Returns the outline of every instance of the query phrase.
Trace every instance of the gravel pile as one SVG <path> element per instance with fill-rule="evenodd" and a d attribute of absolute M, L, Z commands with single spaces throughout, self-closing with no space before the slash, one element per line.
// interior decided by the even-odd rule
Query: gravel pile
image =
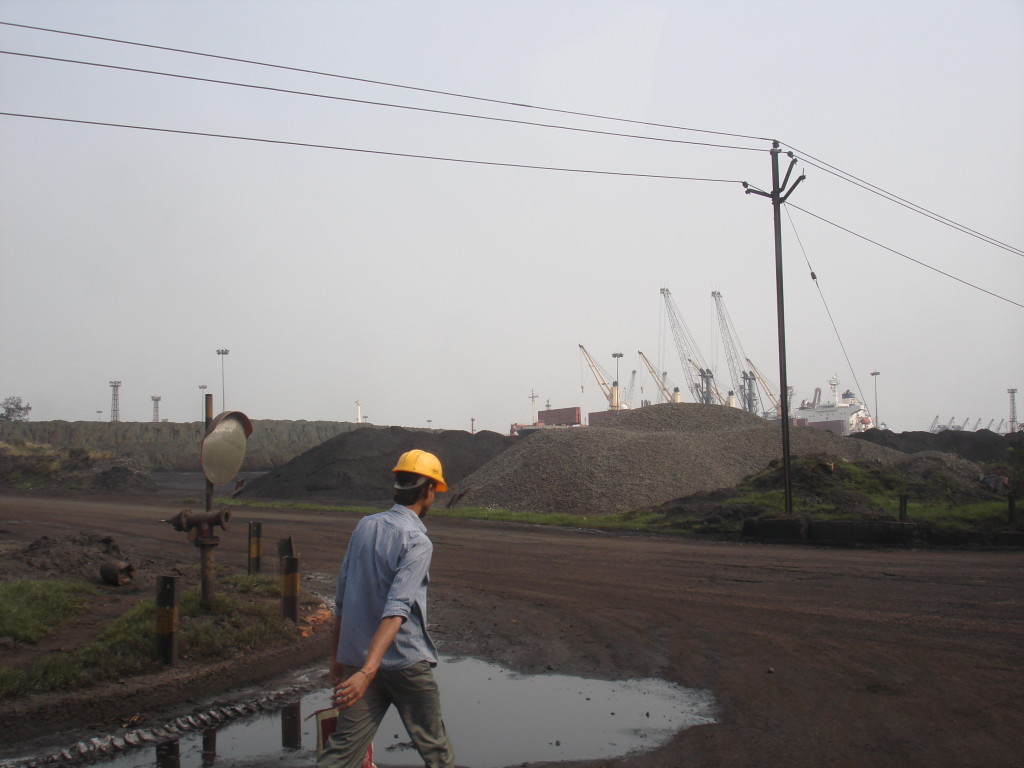
<path fill-rule="evenodd" d="M 625 412 L 600 427 L 541 430 L 527 437 L 455 485 L 451 491 L 452 507 L 480 506 L 546 513 L 592 514 L 621 512 L 653 505 L 701 491 L 734 486 L 744 477 L 764 468 L 771 460 L 782 458 L 780 426 L 737 409 L 705 404 L 661 404 Z M 791 429 L 791 446 L 793 455 L 826 454 L 846 460 L 873 460 L 889 464 L 905 460 L 907 455 L 863 441 L 856 441 L 808 428 Z"/>
<path fill-rule="evenodd" d="M 472 433 L 455 430 L 411 430 L 399 427 L 367 427 L 338 435 L 307 451 L 281 467 L 269 472 L 246 486 L 242 496 L 287 499 L 318 498 L 346 502 L 387 502 L 392 498 L 394 478 L 391 473 L 397 459 L 403 452 L 416 448 L 435 453 L 442 463 L 444 476 L 450 486 L 473 472 L 515 443 L 517 439 L 487 431 Z"/>

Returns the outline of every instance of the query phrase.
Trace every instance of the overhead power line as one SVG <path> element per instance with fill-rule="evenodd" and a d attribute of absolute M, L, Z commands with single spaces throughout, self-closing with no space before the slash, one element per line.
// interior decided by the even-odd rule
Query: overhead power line
<path fill-rule="evenodd" d="M 0 25 L 43 32 L 207 58 L 300 73 L 327 77 L 393 88 L 514 107 L 623 123 L 760 141 L 771 141 L 765 137 L 630 119 L 548 107 L 436 89 L 401 84 L 261 61 L 108 37 L 11 22 L 0 21 Z M 1024 250 L 999 241 L 913 203 L 844 171 L 781 141 L 784 146 L 826 167 L 816 166 L 841 178 L 920 214 L 995 246 L 1024 257 Z"/>
<path fill-rule="evenodd" d="M 0 26 L 5 26 L 181 54 L 349 81 L 513 107 L 610 121 L 614 122 L 759 141 L 771 141 L 765 137 L 645 121 L 528 104 L 512 101 L 402 84 L 261 61 L 108 37 L 4 21 L 0 21 Z M 905 208 L 994 246 L 1024 257 L 1024 249 L 1004 243 L 898 196 L 807 153 L 802 152 L 792 145 L 780 142 L 784 146 L 819 165 L 809 164 Z M 731 146 L 727 148 L 750 150 L 755 148 Z M 544 126 L 564 128 L 564 126 Z M 641 137 L 656 140 L 651 137 Z"/>
<path fill-rule="evenodd" d="M 1024 304 L 1018 302 L 990 291 L 970 282 L 939 269 L 899 251 L 851 230 L 792 203 L 787 202 L 785 204 L 812 217 L 865 241 L 910 261 L 916 264 L 988 295 L 1018 307 L 1024 310 Z"/>
<path fill-rule="evenodd" d="M 767 138 L 749 135 L 622 118 L 534 105 L 511 101 L 401 84 L 260 61 L 158 45 L 31 25 L 0 21 L 0 25 L 120 44 L 251 65 L 305 74 L 309 74 L 386 87 L 515 107 L 624 123 L 760 141 L 771 141 Z"/>
<path fill-rule="evenodd" d="M 800 156 L 801 161 L 880 197 L 942 224 L 994 246 L 1018 255 L 1024 257 L 1024 249 L 1002 242 L 907 200 L 813 156 L 802 152 L 790 145 L 780 142 Z"/>
<path fill-rule="evenodd" d="M 817 289 L 844 356 L 862 402 L 866 403 L 860 383 L 846 347 L 818 279 L 815 271 L 811 265 L 808 255 L 790 212 L 787 207 L 786 213 L 799 246 L 807 264 L 812 281 Z"/>
<path fill-rule="evenodd" d="M 147 126 L 8 112 L 0 111 L 1 116 L 144 131 L 288 146 L 329 150 L 476 165 L 585 174 L 715 183 L 742 184 L 740 180 L 714 178 L 692 177 L 663 174 L 652 174 L 536 165 L 427 155 L 283 140 Z"/>
<path fill-rule="evenodd" d="M 0 50 L 0 54 L 49 61 L 143 74 L 278 93 L 359 104 L 400 109 L 419 112 L 528 126 L 659 142 L 746 151 L 767 152 L 767 148 L 749 147 L 630 134 L 521 120 L 398 104 L 255 84 L 117 65 L 4 50 Z"/>

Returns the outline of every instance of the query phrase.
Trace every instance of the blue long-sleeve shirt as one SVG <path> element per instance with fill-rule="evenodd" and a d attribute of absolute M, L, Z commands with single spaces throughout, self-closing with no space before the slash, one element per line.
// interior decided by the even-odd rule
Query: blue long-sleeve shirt
<path fill-rule="evenodd" d="M 437 664 L 437 651 L 427 632 L 427 589 L 432 552 L 432 546 L 423 523 L 412 509 L 396 504 L 389 510 L 363 518 L 353 532 L 339 574 L 335 597 L 335 614 L 341 617 L 341 629 L 336 658 L 338 662 L 350 666 L 362 666 L 374 635 L 383 617 L 402 616 L 403 622 L 394 642 L 386 651 L 380 666 L 386 669 L 402 669 L 424 660 Z"/>

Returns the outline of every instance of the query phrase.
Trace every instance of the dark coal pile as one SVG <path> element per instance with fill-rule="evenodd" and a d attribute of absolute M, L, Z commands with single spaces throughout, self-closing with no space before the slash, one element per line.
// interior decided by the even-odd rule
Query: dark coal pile
<path fill-rule="evenodd" d="M 157 489 L 149 468 L 145 463 L 128 457 L 116 458 L 94 458 L 79 449 L 66 453 L 53 450 L 46 446 L 38 446 L 25 453 L 14 452 L 7 447 L 0 446 L 0 487 L 40 490 L 59 490 L 110 492 L 153 491 Z"/>
<path fill-rule="evenodd" d="M 416 448 L 435 453 L 442 463 L 445 478 L 450 486 L 472 473 L 510 447 L 516 439 L 492 432 L 438 431 L 409 430 L 399 427 L 368 427 L 339 435 L 306 452 L 279 468 L 267 473 L 247 486 L 241 496 L 286 499 L 317 498 L 348 502 L 379 502 L 389 500 L 393 493 L 393 478 L 391 471 L 401 453 Z"/>
<path fill-rule="evenodd" d="M 887 430 L 874 430 L 874 429 L 852 436 L 856 439 L 869 442 L 906 453 L 915 453 L 927 451 L 938 451 L 955 454 L 972 462 L 989 465 L 1006 464 L 1009 459 L 1008 449 L 1014 445 L 1024 448 L 1024 433 L 1000 435 L 987 430 L 971 431 L 947 430 L 937 433 L 918 431 L 898 433 Z"/>
<path fill-rule="evenodd" d="M 734 486 L 743 478 L 766 467 L 771 460 L 782 458 L 780 426 L 737 409 L 699 404 L 660 404 L 622 414 L 601 427 L 544 430 L 534 433 L 452 488 L 452 506 L 479 506 L 548 513 L 593 514 L 623 512 L 704 491 Z M 890 449 L 807 428 L 791 429 L 791 447 L 795 455 L 821 454 L 849 460 L 873 460 L 888 464 L 907 457 Z"/>
<path fill-rule="evenodd" d="M 156 573 L 179 575 L 184 573 L 172 559 L 161 563 L 142 556 L 135 548 L 121 544 L 112 534 L 103 535 L 85 532 L 72 534 L 57 533 L 40 537 L 26 544 L 15 541 L 0 542 L 0 579 L 79 579 L 96 584 L 101 583 L 100 568 L 106 562 L 130 562 L 134 567 L 134 587 L 148 587 L 156 584 Z M 0 534 L 11 533 L 6 530 L 0 530 Z"/>

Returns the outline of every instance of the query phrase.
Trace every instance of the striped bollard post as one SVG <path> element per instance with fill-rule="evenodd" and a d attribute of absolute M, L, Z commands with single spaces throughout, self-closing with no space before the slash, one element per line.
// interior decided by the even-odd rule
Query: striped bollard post
<path fill-rule="evenodd" d="M 178 651 L 177 635 L 178 615 L 177 576 L 172 576 L 159 576 L 156 604 L 156 634 L 158 655 L 163 664 L 172 665 L 176 663 Z"/>
<path fill-rule="evenodd" d="M 299 573 L 299 559 L 293 556 L 281 558 L 281 587 L 282 613 L 283 617 L 297 623 L 298 617 Z"/>
<path fill-rule="evenodd" d="M 249 536 L 248 575 L 254 575 L 260 573 L 261 567 L 262 541 L 262 523 L 259 521 L 251 521 L 249 524 Z"/>

